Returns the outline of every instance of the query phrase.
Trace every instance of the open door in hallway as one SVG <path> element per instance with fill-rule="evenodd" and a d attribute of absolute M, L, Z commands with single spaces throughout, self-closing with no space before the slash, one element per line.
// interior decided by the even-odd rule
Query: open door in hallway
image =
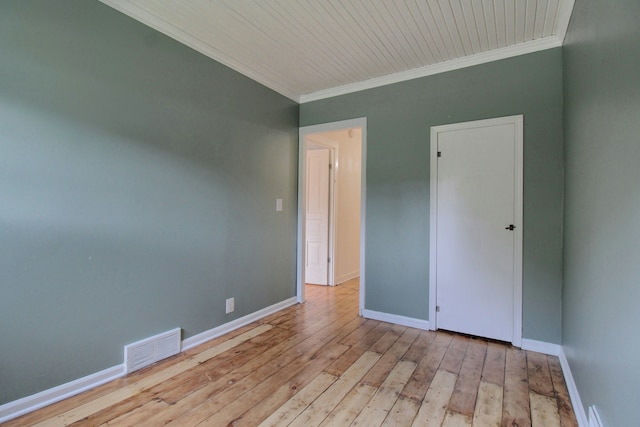
<path fill-rule="evenodd" d="M 305 282 L 309 284 L 328 285 L 329 239 L 329 186 L 330 150 L 327 148 L 309 149 L 306 154 L 307 158 L 307 178 L 306 182 L 307 190 L 306 207 Z"/>

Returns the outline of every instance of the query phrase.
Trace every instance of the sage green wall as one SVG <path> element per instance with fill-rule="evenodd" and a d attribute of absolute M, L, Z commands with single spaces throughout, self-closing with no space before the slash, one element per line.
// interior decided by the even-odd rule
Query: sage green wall
<path fill-rule="evenodd" d="M 564 91 L 565 109 L 566 179 L 563 315 L 563 346 L 585 408 L 595 404 L 605 426 L 624 426 L 639 425 L 638 407 L 640 391 L 640 341 L 638 337 L 640 289 L 640 37 L 640 3 L 636 0 L 620 0 L 614 4 L 593 0 L 581 0 L 576 3 L 563 50 L 565 83 Z"/>
<path fill-rule="evenodd" d="M 123 345 L 175 327 L 182 327 L 184 339 L 295 295 L 295 259 L 298 105 L 282 96 L 98 2 L 81 0 L 7 0 L 0 2 L 0 405 L 123 362 Z M 235 296 L 235 313 L 225 316 L 224 299 Z M 275 198 L 284 198 L 284 212 L 275 213 Z"/>
<path fill-rule="evenodd" d="M 524 113 L 524 208 L 523 337 L 560 344 L 561 336 L 562 221 L 563 185 L 562 106 L 562 67 L 561 48 L 540 52 L 318 101 L 302 104 L 300 108 L 301 126 L 367 116 L 366 206 L 366 309 L 428 320 L 429 210 L 429 134 L 430 126 Z"/>

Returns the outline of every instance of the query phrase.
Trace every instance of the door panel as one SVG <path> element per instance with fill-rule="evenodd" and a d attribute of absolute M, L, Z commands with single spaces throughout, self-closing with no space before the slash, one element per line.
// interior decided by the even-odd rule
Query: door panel
<path fill-rule="evenodd" d="M 436 280 L 437 284 L 437 324 L 439 328 L 512 342 L 514 326 L 514 231 L 505 229 L 515 221 L 515 131 L 513 123 L 452 130 L 438 133 L 437 148 L 441 155 L 438 159 L 437 170 Z"/>
<path fill-rule="evenodd" d="M 306 210 L 306 239 L 305 282 L 313 284 L 328 285 L 328 255 L 329 221 L 329 170 L 330 154 L 329 149 L 307 150 Z"/>

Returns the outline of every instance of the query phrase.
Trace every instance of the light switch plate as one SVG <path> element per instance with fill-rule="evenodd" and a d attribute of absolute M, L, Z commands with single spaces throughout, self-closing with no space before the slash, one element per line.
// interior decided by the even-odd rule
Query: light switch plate
<path fill-rule="evenodd" d="M 282 204 L 283 200 L 281 198 L 277 198 L 276 201 L 276 211 L 278 212 L 282 211 Z"/>

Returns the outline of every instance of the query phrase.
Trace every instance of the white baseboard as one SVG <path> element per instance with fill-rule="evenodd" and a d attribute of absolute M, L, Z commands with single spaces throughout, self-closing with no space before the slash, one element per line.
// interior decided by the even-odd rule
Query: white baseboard
<path fill-rule="evenodd" d="M 593 405 L 589 407 L 588 414 L 588 419 L 589 427 L 604 427 L 596 407 L 597 406 Z"/>
<path fill-rule="evenodd" d="M 369 319 L 377 320 L 392 323 L 398 324 L 404 326 L 416 328 L 425 330 L 429 330 L 429 322 L 425 320 L 418 319 L 397 315 L 375 311 L 364 309 L 362 312 L 362 316 Z"/>
<path fill-rule="evenodd" d="M 78 394 L 124 376 L 125 372 L 124 363 L 104 370 L 43 391 L 0 406 L 0 423 L 2 423 Z M 293 297 L 286 300 L 206 331 L 183 340 L 181 346 L 181 351 L 186 350 L 239 328 L 297 303 L 297 298 Z"/>
<path fill-rule="evenodd" d="M 182 347 L 181 351 L 187 350 L 239 328 L 288 307 L 298 303 L 297 297 L 293 297 L 237 319 L 188 338 L 182 341 Z"/>
<path fill-rule="evenodd" d="M 564 377 L 572 404 L 578 423 L 579 427 L 589 427 L 589 424 L 586 412 L 583 405 L 574 379 L 567 359 L 563 349 L 562 348 L 559 357 Z"/>
<path fill-rule="evenodd" d="M 360 276 L 360 272 L 361 271 L 357 270 L 356 271 L 338 276 L 336 279 L 336 284 L 341 284 L 349 280 L 355 279 L 356 278 Z"/>
<path fill-rule="evenodd" d="M 125 370 L 124 365 L 118 365 L 107 369 L 43 391 L 0 406 L 0 424 L 7 421 L 83 392 L 108 382 L 119 378 L 125 375 Z"/>
<path fill-rule="evenodd" d="M 521 347 L 524 350 L 533 351 L 549 355 L 555 356 L 559 356 L 562 351 L 561 345 L 540 341 L 522 338 Z"/>

